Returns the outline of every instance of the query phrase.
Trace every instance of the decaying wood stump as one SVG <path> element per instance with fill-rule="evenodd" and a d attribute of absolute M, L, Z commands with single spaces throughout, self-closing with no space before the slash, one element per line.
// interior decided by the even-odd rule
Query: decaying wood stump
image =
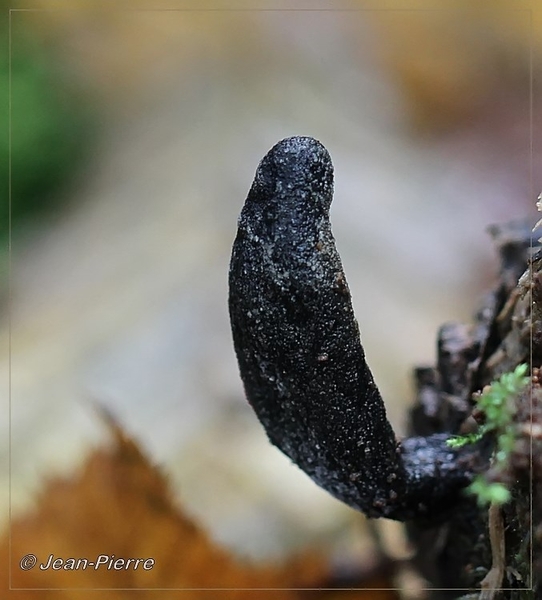
<path fill-rule="evenodd" d="M 463 595 L 457 588 L 478 588 L 490 570 L 503 572 L 492 584 L 504 591 L 469 592 L 468 597 L 513 599 L 542 597 L 542 378 L 538 375 L 542 360 L 542 251 L 537 246 L 531 247 L 531 231 L 528 223 L 512 223 L 489 228 L 499 252 L 501 264 L 499 283 L 485 298 L 472 325 L 449 323 L 442 326 L 438 338 L 438 357 L 436 367 L 415 368 L 417 398 L 410 415 L 410 434 L 423 436 L 444 431 L 455 432 L 469 429 L 474 403 L 473 394 L 523 362 L 532 364 L 532 385 L 517 397 L 511 427 L 515 428 L 516 442 L 506 468 L 493 474 L 490 466 L 486 477 L 506 484 L 512 492 L 512 500 L 500 508 L 481 508 L 474 497 L 466 495 L 447 520 L 435 527 L 427 527 L 418 521 L 407 523 L 409 534 L 417 550 L 416 564 L 432 586 L 457 589 L 432 592 L 433 598 L 457 598 Z M 504 545 L 504 556 L 499 556 L 499 547 Z M 504 527 L 504 535 L 499 527 L 500 518 Z"/>

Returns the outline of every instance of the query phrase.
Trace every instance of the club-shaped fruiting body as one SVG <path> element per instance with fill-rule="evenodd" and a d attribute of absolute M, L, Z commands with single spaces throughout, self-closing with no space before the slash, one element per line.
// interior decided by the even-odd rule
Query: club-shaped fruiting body
<path fill-rule="evenodd" d="M 329 211 L 333 195 L 333 168 L 329 154 L 322 144 L 310 137 L 291 137 L 278 142 L 261 161 L 239 219 L 237 236 L 234 242 L 229 275 L 229 306 L 234 345 L 247 398 L 267 432 L 270 440 L 319 485 L 344 502 L 371 517 L 386 517 L 401 520 L 431 516 L 450 507 L 457 500 L 458 492 L 471 480 L 470 459 L 447 446 L 448 433 L 437 434 L 424 438 L 410 438 L 398 443 L 387 419 L 383 401 L 366 362 L 344 272 L 331 230 Z"/>

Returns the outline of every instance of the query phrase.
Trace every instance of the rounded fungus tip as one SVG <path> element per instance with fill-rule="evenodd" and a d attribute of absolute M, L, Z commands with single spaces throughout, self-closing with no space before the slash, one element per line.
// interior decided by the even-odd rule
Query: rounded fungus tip
<path fill-rule="evenodd" d="M 320 199 L 323 207 L 328 211 L 333 195 L 333 165 L 328 151 L 318 140 L 307 136 L 293 136 L 280 141 L 273 146 L 261 161 L 256 172 L 254 191 L 262 192 L 284 198 L 295 198 L 303 200 Z"/>

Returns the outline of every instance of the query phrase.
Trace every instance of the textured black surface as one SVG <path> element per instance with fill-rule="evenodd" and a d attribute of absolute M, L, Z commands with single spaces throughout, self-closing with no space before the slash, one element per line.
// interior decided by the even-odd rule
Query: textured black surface
<path fill-rule="evenodd" d="M 449 434 L 437 434 L 423 438 L 410 438 L 398 444 L 386 416 L 384 404 L 366 363 L 347 283 L 331 231 L 329 211 L 333 195 L 333 167 L 327 150 L 317 141 L 308 137 L 293 137 L 281 141 L 273 147 L 260 163 L 240 217 L 231 259 L 229 306 L 234 344 L 247 397 L 271 440 L 318 484 L 339 499 L 373 517 L 383 516 L 400 520 L 412 519 L 420 516 L 432 518 L 453 505 L 459 491 L 471 478 L 470 455 L 460 456 L 444 444 Z"/>

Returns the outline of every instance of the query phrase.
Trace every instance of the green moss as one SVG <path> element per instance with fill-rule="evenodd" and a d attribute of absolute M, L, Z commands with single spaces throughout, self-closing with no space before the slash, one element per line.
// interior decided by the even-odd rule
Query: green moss
<path fill-rule="evenodd" d="M 492 466 L 498 469 L 505 466 L 515 443 L 515 431 L 510 425 L 514 410 L 514 399 L 523 390 L 531 379 L 526 375 L 528 368 L 526 364 L 520 364 L 512 372 L 503 374 L 500 378 L 484 389 L 477 402 L 477 408 L 484 414 L 485 422 L 477 432 L 462 436 L 455 436 L 447 441 L 449 447 L 457 448 L 477 442 L 489 432 L 495 432 L 496 442 Z M 471 485 L 467 488 L 469 492 L 476 495 L 480 504 L 494 503 L 500 505 L 506 503 L 510 498 L 510 492 L 503 483 L 495 482 L 490 482 L 484 473 L 476 477 Z"/>

